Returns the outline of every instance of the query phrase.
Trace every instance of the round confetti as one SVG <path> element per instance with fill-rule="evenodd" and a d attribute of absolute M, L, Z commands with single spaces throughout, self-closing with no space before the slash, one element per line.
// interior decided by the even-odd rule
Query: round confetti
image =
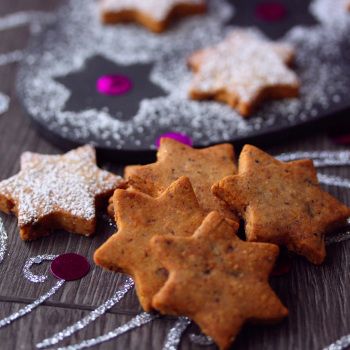
<path fill-rule="evenodd" d="M 51 272 L 58 278 L 65 280 L 74 280 L 79 279 L 86 275 L 89 270 L 89 263 L 86 258 L 78 254 L 74 253 L 66 253 L 59 256 L 55 258 L 51 264 Z"/>
<path fill-rule="evenodd" d="M 285 6 L 277 2 L 264 2 L 260 4 L 255 8 L 255 13 L 258 18 L 265 21 L 277 21 L 281 20 L 285 18 L 287 14 L 287 10 Z"/>
<path fill-rule="evenodd" d="M 96 84 L 97 89 L 101 94 L 113 96 L 121 95 L 126 93 L 131 90 L 132 86 L 132 83 L 130 79 L 125 76 L 121 75 L 112 74 L 110 75 L 105 75 L 101 77 L 97 80 L 97 86 Z"/>
<path fill-rule="evenodd" d="M 161 135 L 158 139 L 157 138 L 156 145 L 158 149 L 160 145 L 160 139 L 163 138 L 171 138 L 175 140 L 191 147 L 193 146 L 193 142 L 192 138 L 185 134 L 173 132 L 172 132 Z"/>

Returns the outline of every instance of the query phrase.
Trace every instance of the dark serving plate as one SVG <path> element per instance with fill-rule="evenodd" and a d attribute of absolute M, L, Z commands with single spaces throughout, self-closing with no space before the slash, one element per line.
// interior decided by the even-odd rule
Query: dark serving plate
<path fill-rule="evenodd" d="M 264 20 L 256 15 L 257 6 L 267 3 L 262 1 L 234 1 L 210 0 L 208 14 L 179 20 L 173 23 L 169 30 L 161 35 L 154 34 L 137 25 L 127 24 L 104 26 L 100 23 L 96 1 L 70 0 L 57 10 L 54 20 L 30 40 L 18 72 L 17 89 L 26 112 L 41 134 L 66 150 L 88 142 L 94 144 L 102 155 L 112 160 L 123 162 L 145 162 L 154 155 L 156 139 L 166 132 L 177 132 L 186 134 L 193 138 L 195 148 L 223 142 L 231 142 L 235 144 L 273 142 L 318 126 L 334 122 L 345 115 L 350 109 L 350 26 L 318 22 L 309 7 L 309 1 L 278 1 L 286 10 L 286 15 L 277 20 Z M 249 118 L 244 119 L 227 105 L 211 101 L 201 102 L 188 100 L 186 90 L 193 74 L 186 65 L 186 59 L 191 52 L 220 41 L 231 27 L 253 27 L 272 39 L 282 40 L 295 46 L 297 54 L 293 68 L 300 78 L 302 86 L 299 98 L 266 102 Z M 100 94 L 96 89 L 96 82 L 99 77 L 108 74 L 120 74 L 128 77 L 133 83 L 132 89 L 126 94 L 112 97 Z"/>

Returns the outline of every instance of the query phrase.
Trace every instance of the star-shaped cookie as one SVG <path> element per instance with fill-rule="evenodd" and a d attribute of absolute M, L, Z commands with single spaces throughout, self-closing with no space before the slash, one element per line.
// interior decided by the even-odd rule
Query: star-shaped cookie
<path fill-rule="evenodd" d="M 136 22 L 144 26 L 154 32 L 159 33 L 163 32 L 173 18 L 199 14 L 206 12 L 206 0 L 101 0 L 101 10 L 102 18 L 105 23 Z"/>
<path fill-rule="evenodd" d="M 116 190 L 114 194 L 114 204 L 117 220 L 118 232 L 108 239 L 94 254 L 94 259 L 97 264 L 109 270 L 128 274 L 134 279 L 136 292 L 141 304 L 145 311 L 150 311 L 152 297 L 161 287 L 167 279 L 167 274 L 152 253 L 150 247 L 150 240 L 154 235 L 179 236 L 190 236 L 200 225 L 206 215 L 200 208 L 190 182 L 185 176 L 176 181 L 157 198 L 153 198 L 141 192 L 121 190 Z"/>
<path fill-rule="evenodd" d="M 199 325 L 203 332 L 211 337 L 221 349 L 228 349 L 243 325 L 247 321 L 266 323 L 278 322 L 288 315 L 288 311 L 282 304 L 267 282 L 279 253 L 279 249 L 277 245 L 262 243 L 248 243 L 241 240 L 236 236 L 238 224 L 229 222 L 216 212 L 212 212 L 206 218 L 192 237 L 165 237 L 157 236 L 152 239 L 151 244 L 152 249 L 159 260 L 169 273 L 168 280 L 158 293 L 153 297 L 153 307 L 165 314 L 182 315 L 190 317 Z"/>
<path fill-rule="evenodd" d="M 324 234 L 344 225 L 350 214 L 350 209 L 322 190 L 318 183 L 316 171 L 312 161 L 308 159 L 282 163 L 254 146 L 246 145 L 243 149 L 239 159 L 238 175 L 227 177 L 215 184 L 212 189 L 213 193 L 228 203 L 244 220 L 247 240 L 251 242 L 269 242 L 285 246 L 290 250 L 305 257 L 311 262 L 317 264 L 322 263 L 326 255 L 324 241 Z"/>
<path fill-rule="evenodd" d="M 63 155 L 44 155 L 28 152 L 23 153 L 21 157 L 21 169 L 19 173 L 8 179 L 0 182 L 0 210 L 17 215 L 22 240 L 32 240 L 47 234 L 55 229 L 62 229 L 79 234 L 90 235 L 95 232 L 96 218 L 96 208 L 100 207 L 116 188 L 125 186 L 125 182 L 121 177 L 100 169 L 96 166 L 96 156 L 95 149 L 91 146 L 87 145 L 71 151 Z"/>
<path fill-rule="evenodd" d="M 286 66 L 293 61 L 295 53 L 291 46 L 284 44 L 271 42 L 259 36 L 254 32 L 246 30 L 233 30 L 225 40 L 215 46 L 206 48 L 191 55 L 188 61 L 189 65 L 194 71 L 194 79 L 190 91 L 190 98 L 199 100 L 210 99 L 228 103 L 232 108 L 236 108 L 243 117 L 249 116 L 257 105 L 267 98 L 278 98 L 297 97 L 300 84 L 296 74 Z"/>
<path fill-rule="evenodd" d="M 159 195 L 173 182 L 183 175 L 187 176 L 191 182 L 198 201 L 202 209 L 208 213 L 212 211 L 217 211 L 223 214 L 227 218 L 235 221 L 239 221 L 237 217 L 228 206 L 225 202 L 212 195 L 211 190 L 212 185 L 226 176 L 236 174 L 237 170 L 235 163 L 234 147 L 230 144 L 222 144 L 202 149 L 195 149 L 170 138 L 162 138 L 160 144 L 157 154 L 157 162 L 152 164 L 141 166 L 132 166 L 125 169 L 126 178 L 133 188 L 140 191 L 155 197 Z"/>

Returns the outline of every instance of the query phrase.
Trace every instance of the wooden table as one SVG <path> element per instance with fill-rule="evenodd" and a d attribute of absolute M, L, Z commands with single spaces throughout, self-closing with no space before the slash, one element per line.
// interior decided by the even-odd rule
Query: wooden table
<path fill-rule="evenodd" d="M 104 271 L 93 263 L 93 253 L 116 229 L 104 218 L 99 219 L 96 236 L 88 238 L 59 231 L 44 238 L 31 242 L 23 242 L 19 235 L 16 218 L 0 212 L 8 237 L 8 247 L 3 261 L 0 265 L 0 320 L 33 302 L 46 293 L 58 280 L 49 273 L 49 262 L 43 262 L 32 268 L 33 273 L 43 273 L 49 276 L 45 283 L 33 283 L 24 278 L 22 270 L 27 259 L 43 254 L 60 254 L 68 252 L 75 252 L 87 257 L 91 265 L 89 273 L 81 280 L 65 283 L 54 295 L 27 315 L 0 329 L 0 349 L 34 349 L 37 343 L 81 319 L 114 295 L 119 285 L 126 277 Z M 293 266 L 288 274 L 270 279 L 273 288 L 290 311 L 290 316 L 277 326 L 245 326 L 232 348 L 237 349 L 321 349 L 346 334 L 350 333 L 350 272 L 350 240 L 327 246 L 327 259 L 321 266 L 315 266 L 298 257 L 293 258 Z M 0 65 L 0 91 L 11 98 L 9 110 L 0 117 L 0 180 L 6 179 L 19 171 L 19 158 L 22 152 L 27 151 L 49 154 L 60 154 L 64 152 L 37 134 L 26 117 L 16 95 L 15 80 L 18 63 Z M 175 318 L 165 317 L 155 320 L 138 329 L 129 332 L 117 338 L 93 347 L 97 349 L 162 349 L 169 331 L 175 324 Z M 94 322 L 57 345 L 66 346 L 102 335 L 120 326 L 142 312 L 133 290 L 115 306 Z M 325 130 L 314 126 L 306 135 L 278 143 L 264 144 L 263 149 L 273 155 L 301 150 L 338 150 L 342 148 L 331 142 Z M 0 16 L 21 11 L 52 11 L 61 0 L 12 0 L 0 2 Z M 30 36 L 28 25 L 0 32 L 0 54 L 23 49 Z M 350 205 L 350 190 L 332 186 L 322 186 L 325 190 L 345 204 Z M 202 349 L 191 341 L 188 335 L 192 333 L 198 334 L 198 329 L 192 325 L 183 336 L 179 349 Z M 321 173 L 337 175 L 347 179 L 350 175 L 350 169 L 346 167 L 324 168 Z M 119 174 L 123 172 L 123 164 L 104 162 L 99 166 Z M 216 349 L 213 344 L 206 349 Z"/>

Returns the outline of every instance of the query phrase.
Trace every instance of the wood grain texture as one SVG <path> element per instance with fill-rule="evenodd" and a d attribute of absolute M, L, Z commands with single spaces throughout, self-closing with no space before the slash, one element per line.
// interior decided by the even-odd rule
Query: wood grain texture
<path fill-rule="evenodd" d="M 86 256 L 92 266 L 89 272 L 82 280 L 67 283 L 53 296 L 31 313 L 0 330 L 0 349 L 35 349 L 36 343 L 84 317 L 114 294 L 119 284 L 126 277 L 105 271 L 93 264 L 93 253 L 116 229 L 106 221 L 99 219 L 96 235 L 88 238 L 59 231 L 35 242 L 23 242 L 20 238 L 15 217 L 0 213 L 9 236 L 8 247 L 4 260 L 0 265 L 0 320 L 44 295 L 57 281 L 49 272 L 49 261 L 33 267 L 34 273 L 47 273 L 50 277 L 45 283 L 35 284 L 24 279 L 22 269 L 27 259 L 40 254 L 59 254 L 67 252 L 75 252 Z M 350 304 L 349 300 L 350 282 L 350 241 L 327 246 L 327 260 L 320 266 L 315 266 L 300 257 L 294 257 L 292 270 L 288 275 L 271 278 L 272 287 L 290 311 L 290 316 L 277 326 L 245 326 L 231 349 L 270 349 L 303 349 L 318 350 L 333 342 L 343 335 L 350 333 Z M 18 172 L 20 154 L 25 151 L 53 154 L 63 152 L 36 134 L 26 117 L 16 96 L 15 83 L 17 63 L 0 67 L 0 91 L 11 97 L 10 111 L 0 116 L 0 181 Z M 162 349 L 168 332 L 175 322 L 174 318 L 164 317 L 111 341 L 94 347 L 94 349 Z M 75 344 L 87 339 L 96 337 L 116 328 L 140 313 L 141 309 L 134 291 L 130 291 L 125 298 L 94 323 L 58 345 Z M 314 134 L 299 139 L 287 140 L 281 144 L 263 144 L 263 149 L 273 155 L 301 150 L 339 150 L 338 146 L 334 145 L 323 130 L 314 130 Z M 50 11 L 60 4 L 60 0 L 13 0 L 0 2 L 0 16 L 24 10 Z M 0 54 L 24 48 L 29 37 L 28 26 L 0 32 Z M 199 332 L 194 324 L 185 334 L 180 346 L 181 350 L 216 349 L 214 345 L 204 348 L 190 342 L 188 335 Z M 322 186 L 325 190 L 345 204 L 350 205 L 350 191 L 331 186 Z M 344 167 L 319 170 L 323 173 L 350 178 L 350 168 Z M 101 167 L 119 174 L 123 172 L 123 164 L 102 162 Z"/>

